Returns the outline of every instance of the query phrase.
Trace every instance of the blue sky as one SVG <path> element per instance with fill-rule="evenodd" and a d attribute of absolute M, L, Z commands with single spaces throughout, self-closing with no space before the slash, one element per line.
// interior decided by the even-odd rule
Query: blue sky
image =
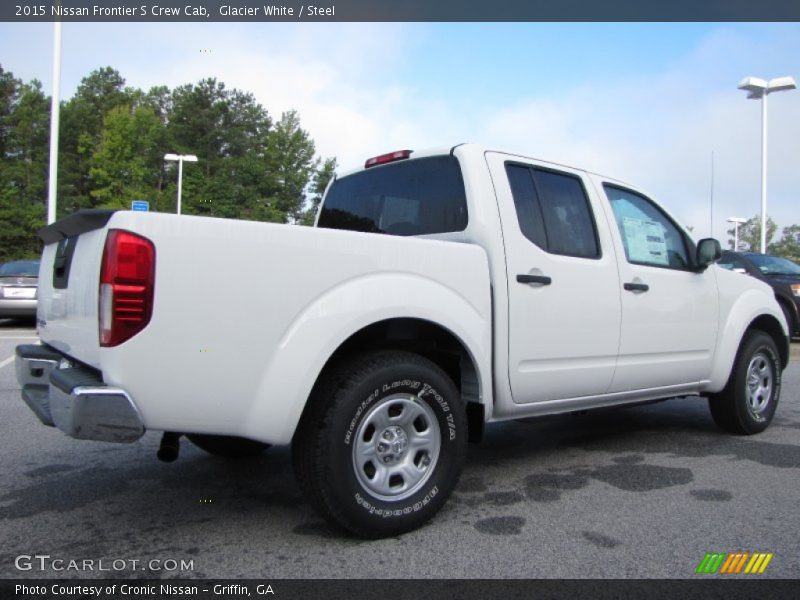
<path fill-rule="evenodd" d="M 715 236 L 725 238 L 726 216 L 754 216 L 759 210 L 760 115 L 758 102 L 748 100 L 735 86 L 743 76 L 793 76 L 800 81 L 800 24 L 582 24 L 578 23 L 370 24 L 67 24 L 63 28 L 62 98 L 71 95 L 83 76 L 95 68 L 112 65 L 133 85 L 145 88 L 158 84 L 177 85 L 210 76 L 251 92 L 273 114 L 295 107 L 324 157 L 336 155 L 344 168 L 362 163 L 365 157 L 398 148 L 420 148 L 472 141 L 606 173 L 645 187 L 700 236 L 708 235 L 711 152 L 715 163 Z M 800 222 L 800 91 L 770 95 L 770 212 L 782 226 Z M 24 79 L 39 78 L 50 91 L 52 24 L 0 24 L 0 65 Z"/>

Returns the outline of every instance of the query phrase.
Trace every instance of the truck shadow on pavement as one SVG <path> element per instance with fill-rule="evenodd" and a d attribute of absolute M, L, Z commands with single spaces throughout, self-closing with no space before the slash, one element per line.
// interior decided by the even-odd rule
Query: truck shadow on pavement
<path fill-rule="evenodd" d="M 23 471 L 23 483 L 0 494 L 0 520 L 43 518 L 59 523 L 59 535 L 82 550 L 91 548 L 94 554 L 121 535 L 131 546 L 148 552 L 173 550 L 181 531 L 203 531 L 206 543 L 218 528 L 233 528 L 261 536 L 277 529 L 304 537 L 337 538 L 340 543 L 361 543 L 324 524 L 305 503 L 293 477 L 288 448 L 273 448 L 259 458 L 230 461 L 208 456 L 184 441 L 181 458 L 174 464 L 156 462 L 157 435 L 149 435 L 131 446 L 85 445 L 65 439 L 67 451 L 50 464 Z M 778 470 L 800 467 L 800 445 L 776 442 L 783 428 L 800 428 L 793 410 L 780 411 L 771 430 L 751 438 L 730 436 L 715 428 L 704 401 L 693 398 L 680 398 L 649 406 L 598 410 L 579 416 L 568 415 L 490 425 L 483 444 L 471 446 L 463 477 L 440 517 L 447 520 L 480 517 L 479 507 L 503 507 L 528 502 L 553 504 L 597 481 L 622 491 L 640 493 L 693 483 L 695 476 L 684 460 L 717 456 L 732 461 L 748 461 Z M 479 532 L 494 535 L 512 535 L 521 531 L 526 519 L 511 515 L 469 521 Z M 728 490 L 692 489 L 691 496 L 698 501 L 725 502 L 733 497 Z M 588 543 L 611 548 L 616 542 L 595 532 L 586 532 Z M 647 464 L 656 455 L 658 464 Z"/>

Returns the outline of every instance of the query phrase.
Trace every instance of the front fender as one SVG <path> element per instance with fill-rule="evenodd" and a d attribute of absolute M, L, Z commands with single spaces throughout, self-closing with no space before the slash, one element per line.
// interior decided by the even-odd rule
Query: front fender
<path fill-rule="evenodd" d="M 353 334 L 374 323 L 395 318 L 416 318 L 437 324 L 449 330 L 460 340 L 470 354 L 476 366 L 482 402 L 491 403 L 491 301 L 487 273 L 472 273 L 464 275 L 486 283 L 483 292 L 469 299 L 439 282 L 416 274 L 375 273 L 358 277 L 342 283 L 324 293 L 307 306 L 287 328 L 258 387 L 252 406 L 241 429 L 246 436 L 276 444 L 285 444 L 290 442 L 314 384 L 329 358 Z"/>
<path fill-rule="evenodd" d="M 715 360 L 709 383 L 705 391 L 712 392 L 720 392 L 725 386 L 730 376 L 739 347 L 746 331 L 757 318 L 767 316 L 774 318 L 780 326 L 784 333 L 788 337 L 788 328 L 782 311 L 775 298 L 771 288 L 764 285 L 764 289 L 758 288 L 752 288 L 744 291 L 735 299 L 726 317 L 723 311 L 719 339 L 715 355 Z"/>

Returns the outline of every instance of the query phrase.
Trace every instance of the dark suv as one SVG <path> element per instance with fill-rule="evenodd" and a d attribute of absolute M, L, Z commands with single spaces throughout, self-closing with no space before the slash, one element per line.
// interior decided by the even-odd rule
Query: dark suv
<path fill-rule="evenodd" d="M 800 335 L 800 266 L 792 261 L 785 258 L 749 252 L 740 252 L 723 251 L 719 266 L 751 275 L 768 283 L 774 290 L 776 298 L 786 317 L 792 337 Z"/>

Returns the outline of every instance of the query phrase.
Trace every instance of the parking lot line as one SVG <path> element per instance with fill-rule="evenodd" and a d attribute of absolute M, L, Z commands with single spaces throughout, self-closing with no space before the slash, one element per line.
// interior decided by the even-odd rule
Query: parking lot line
<path fill-rule="evenodd" d="M 1 369 L 9 364 L 13 362 L 15 357 L 12 355 L 13 356 L 9 357 L 1 362 L 0 363 L 0 369 Z"/>

